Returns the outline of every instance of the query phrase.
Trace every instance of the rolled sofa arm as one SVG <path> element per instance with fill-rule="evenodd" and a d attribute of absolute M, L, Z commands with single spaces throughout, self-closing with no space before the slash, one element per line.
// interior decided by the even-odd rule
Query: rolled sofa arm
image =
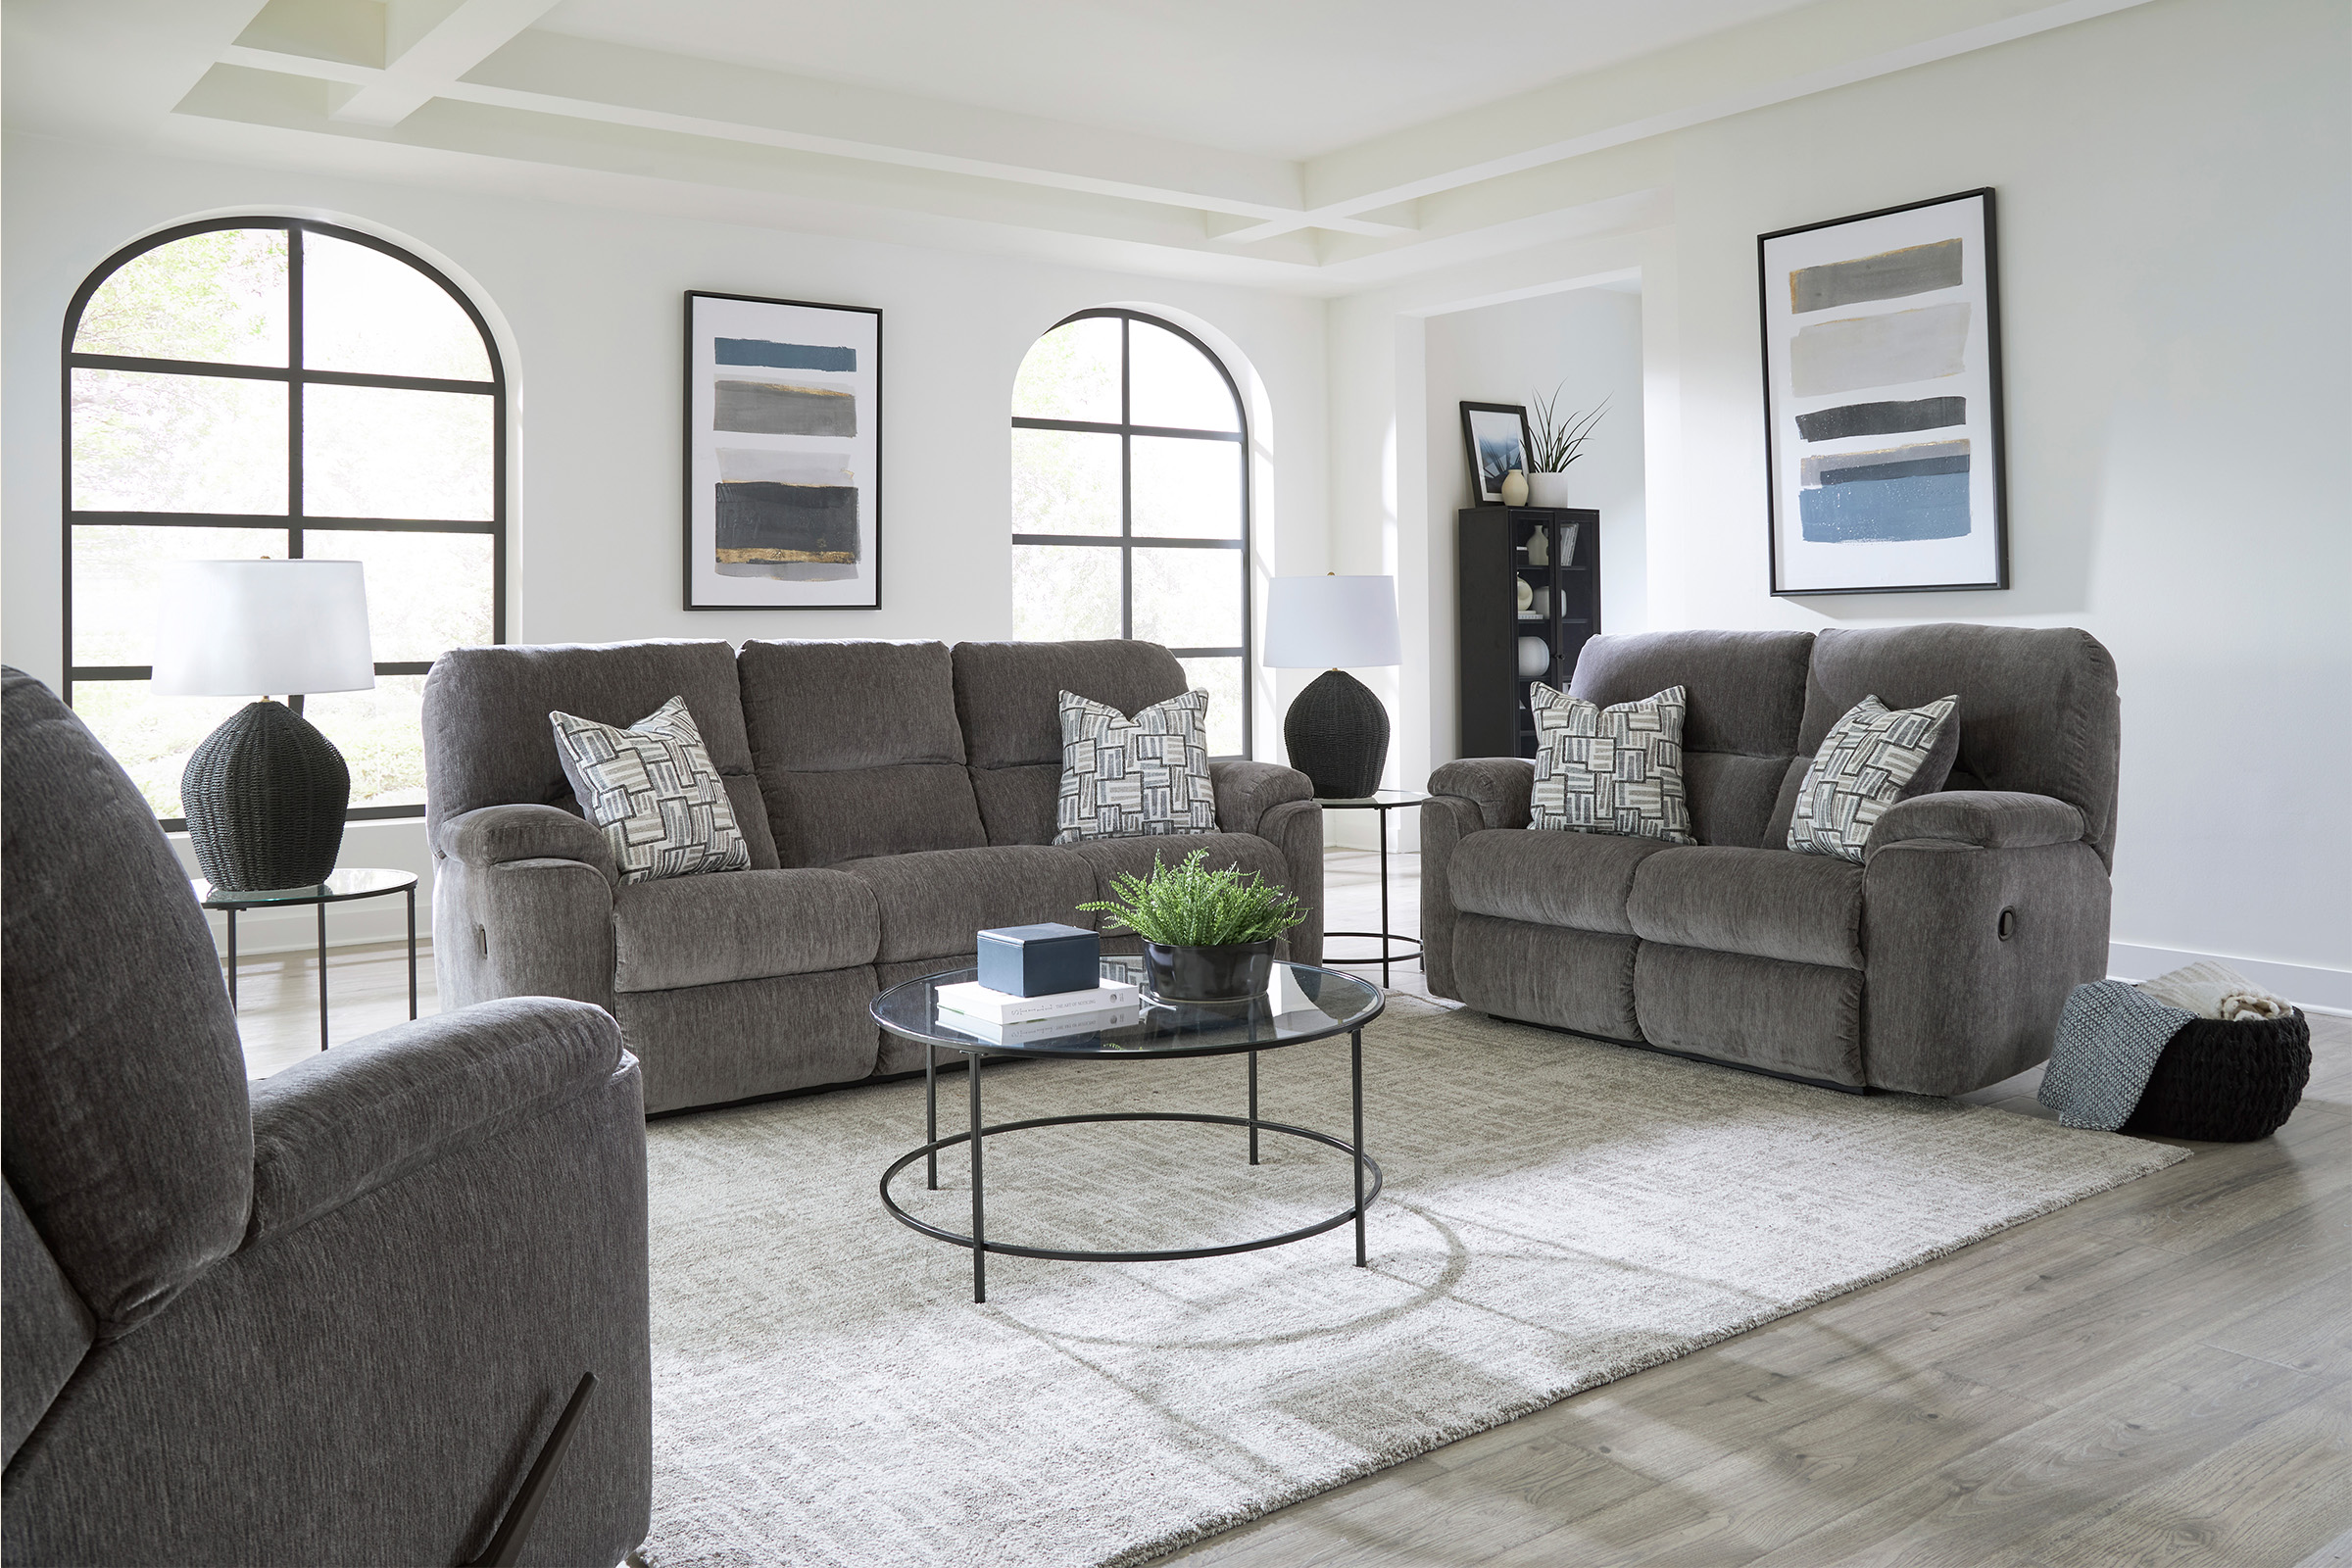
<path fill-rule="evenodd" d="M 1267 812 L 1283 803 L 1313 799 L 1313 785 L 1301 771 L 1279 764 L 1245 760 L 1210 763 L 1210 772 L 1218 829 L 1223 832 L 1264 835 L 1260 825 Z"/>
<path fill-rule="evenodd" d="M 449 818 L 441 826 L 441 853 L 480 869 L 516 860 L 551 859 L 581 861 L 598 869 L 610 885 L 618 886 L 617 861 L 606 834 L 582 817 L 549 805 L 511 804 L 482 808 Z"/>
<path fill-rule="evenodd" d="M 2024 849 L 2080 841 L 2086 831 L 2085 818 L 2080 808 L 2051 797 L 2021 792 L 1950 791 L 1918 796 L 1890 807 L 1872 828 L 1865 854 L 1869 858 L 1897 843 L 1937 842 L 1983 849 Z"/>
<path fill-rule="evenodd" d="M 1463 797 L 1477 806 L 1484 828 L 1526 828 L 1532 819 L 1533 760 L 1524 759 L 1491 758 L 1456 760 L 1441 766 L 1431 776 L 1425 791 L 1428 795 Z"/>
<path fill-rule="evenodd" d="M 246 1244 L 288 1232 L 430 1163 L 494 1122 L 606 1083 L 623 1062 L 618 1025 L 603 1009 L 583 1004 L 547 998 L 519 998 L 481 1004 L 399 1025 L 309 1058 L 255 1085 L 251 1100 L 255 1159 L 253 1207 Z"/>

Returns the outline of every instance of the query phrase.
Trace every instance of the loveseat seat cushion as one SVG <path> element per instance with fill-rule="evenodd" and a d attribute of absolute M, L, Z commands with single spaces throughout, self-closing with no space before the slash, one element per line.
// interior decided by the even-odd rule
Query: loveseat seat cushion
<path fill-rule="evenodd" d="M 745 642 L 737 661 L 748 740 L 780 865 L 830 866 L 853 858 L 979 846 L 987 842 L 968 774 L 956 713 L 950 651 L 939 642 Z"/>
<path fill-rule="evenodd" d="M 612 895 L 614 992 L 640 993 L 830 970 L 872 963 L 879 944 L 879 916 L 874 894 L 863 880 L 830 869 L 736 871 L 624 884 Z"/>
<path fill-rule="evenodd" d="M 1471 833 L 1460 841 L 1449 866 L 1454 906 L 1464 911 L 1535 924 L 1620 935 L 1634 935 L 1626 905 L 1639 868 L 1649 858 L 1674 847 L 1662 839 L 1595 833 L 1499 829 Z"/>
<path fill-rule="evenodd" d="M 1842 859 L 1780 850 L 1694 845 L 1667 850 L 1640 863 L 1625 907 L 1632 931 L 1644 940 L 1690 949 L 1857 970 L 1865 966 L 1862 946 L 1863 867 Z"/>
<path fill-rule="evenodd" d="M 1069 850 L 1039 846 L 1000 846 L 974 849 L 922 852 L 852 860 L 837 869 L 865 883 L 875 899 L 880 928 L 877 961 L 885 964 L 911 959 L 957 956 L 973 952 L 978 929 L 1056 921 L 1093 928 L 1096 919 L 1076 906 L 1097 897 L 1093 863 Z"/>

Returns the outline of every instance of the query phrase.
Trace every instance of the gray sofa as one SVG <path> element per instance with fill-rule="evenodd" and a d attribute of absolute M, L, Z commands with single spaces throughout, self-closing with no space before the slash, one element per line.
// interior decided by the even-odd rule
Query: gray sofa
<path fill-rule="evenodd" d="M 1422 932 L 1431 990 L 1493 1014 L 1838 1086 L 1953 1096 L 2000 1080 L 2045 1059 L 2066 993 L 2106 973 L 2120 727 L 2115 668 L 2106 649 L 2081 630 L 1946 625 L 1805 633 L 1686 632 L 1595 638 L 1583 649 L 1570 690 L 1604 707 L 1686 686 L 1685 772 L 1696 845 L 1586 833 L 1528 831 L 1534 763 L 1506 758 L 1454 761 L 1436 770 L 1423 810 Z M 1785 849 L 1801 777 L 1832 724 L 1868 694 L 1899 710 L 1958 693 L 1958 758 L 1944 790 L 1897 803 L 1875 824 L 1862 864 Z"/>
<path fill-rule="evenodd" d="M 524 1562 L 612 1564 L 645 1537 L 652 1490 L 647 1214 L 640 1078 L 609 1017 L 573 1002 L 515 1001 L 426 1019 L 335 1048 L 250 1088 L 214 947 L 180 867 L 143 799 L 80 722 L 40 684 L 11 669 L 0 686 L 5 752 L 5 992 L 4 1471 L 0 1494 L 0 1552 L 9 1563 L 407 1564 L 471 1561 L 482 1551 L 583 1370 L 599 1379 L 525 1546 Z"/>
<path fill-rule="evenodd" d="M 1218 832 L 1052 846 L 1061 759 L 1057 698 L 1065 688 L 1132 712 L 1189 688 L 1181 663 L 1161 646 L 1130 641 L 1049 643 L 746 642 L 740 654 L 717 641 L 459 649 L 436 662 L 423 691 L 429 833 L 435 856 L 434 954 L 445 1005 L 521 995 L 563 996 L 608 1008 L 643 1064 L 649 1111 L 705 1105 L 920 1069 L 916 1048 L 879 1033 L 865 1009 L 880 990 L 928 972 L 972 963 L 978 929 L 1050 920 L 1098 927 L 1077 906 L 1105 896 L 1110 878 L 1205 847 L 1212 859 L 1292 887 L 1312 912 L 1288 938 L 1292 956 L 1313 962 L 1322 948 L 1321 812 L 1303 774 L 1254 760 L 1212 764 Z M 673 696 L 685 696 L 749 843 L 752 870 L 620 884 L 605 835 L 583 819 L 558 760 L 547 717 L 551 709 L 627 725 Z M 1134 952 L 1133 938 L 1105 939 L 1106 952 Z"/>

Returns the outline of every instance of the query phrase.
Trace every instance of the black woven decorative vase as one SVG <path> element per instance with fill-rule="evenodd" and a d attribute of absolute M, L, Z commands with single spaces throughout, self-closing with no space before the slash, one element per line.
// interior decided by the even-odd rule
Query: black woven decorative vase
<path fill-rule="evenodd" d="M 1356 678 L 1332 668 L 1307 685 L 1290 708 L 1283 726 L 1291 765 L 1308 776 L 1317 797 L 1338 799 L 1365 797 L 1378 787 L 1391 738 L 1390 719 L 1377 697 Z"/>
<path fill-rule="evenodd" d="M 203 874 L 217 889 L 239 892 L 310 886 L 322 882 L 335 868 L 350 791 L 349 773 L 341 754 L 321 732 L 283 704 L 265 700 L 247 705 L 224 722 L 192 753 L 182 777 L 182 799 L 193 849 Z"/>
<path fill-rule="evenodd" d="M 2299 1008 L 2283 1019 L 2228 1021 L 2196 1018 L 2183 1025 L 2165 1047 L 2139 1102 L 2122 1132 L 2212 1142 L 2246 1142 L 2268 1137 L 2288 1119 L 2307 1084 L 2312 1060 L 2309 1022 Z"/>

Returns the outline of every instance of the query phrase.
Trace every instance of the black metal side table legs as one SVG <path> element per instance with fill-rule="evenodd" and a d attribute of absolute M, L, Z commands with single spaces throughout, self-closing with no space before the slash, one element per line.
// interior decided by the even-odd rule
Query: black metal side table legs
<path fill-rule="evenodd" d="M 985 1233 L 983 1183 L 983 1153 L 984 1132 L 982 1120 L 979 1055 L 965 1053 L 968 1080 L 969 1135 L 972 1225 L 971 1230 L 974 1302 L 983 1304 L 986 1299 L 985 1259 L 988 1251 Z"/>
<path fill-rule="evenodd" d="M 238 914 L 260 908 L 298 906 L 307 904 L 315 906 L 320 1051 L 329 1049 L 329 1011 L 325 906 L 403 892 L 406 901 L 408 1015 L 414 1021 L 419 1014 L 416 874 L 377 868 L 354 868 L 334 872 L 325 883 L 297 888 L 221 893 L 198 878 L 190 883 L 202 907 L 223 913 L 226 927 L 226 991 L 233 1012 L 239 1001 Z"/>

